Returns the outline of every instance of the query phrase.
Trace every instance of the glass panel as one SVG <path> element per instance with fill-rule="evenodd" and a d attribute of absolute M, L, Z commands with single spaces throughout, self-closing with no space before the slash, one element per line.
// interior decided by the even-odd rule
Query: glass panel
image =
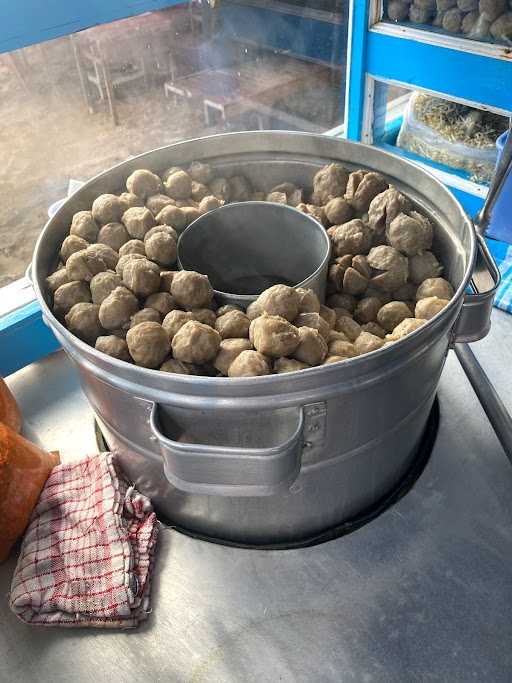
<path fill-rule="evenodd" d="M 49 207 L 67 194 L 74 181 L 83 181 L 132 155 L 180 140 L 219 132 L 270 128 L 322 132 L 343 123 L 344 81 L 347 38 L 347 17 L 334 11 L 340 3 L 330 0 L 291 0 L 279 2 L 227 2 L 191 0 L 171 8 L 112 23 L 0 56 L 0 136 L 2 201 L 0 205 L 0 287 L 22 276 L 30 261 L 36 239 L 47 219 Z"/>
<path fill-rule="evenodd" d="M 390 145 L 405 155 L 430 161 L 440 168 L 478 183 L 488 183 L 492 175 L 496 161 L 496 140 L 508 127 L 508 117 L 421 92 L 404 89 L 377 82 L 375 90 L 374 109 L 374 143 Z"/>
<path fill-rule="evenodd" d="M 430 31 L 456 35 L 471 39 L 510 45 L 512 40 L 512 2 L 505 0 L 413 0 L 384 0 L 384 19 L 390 21 Z"/>

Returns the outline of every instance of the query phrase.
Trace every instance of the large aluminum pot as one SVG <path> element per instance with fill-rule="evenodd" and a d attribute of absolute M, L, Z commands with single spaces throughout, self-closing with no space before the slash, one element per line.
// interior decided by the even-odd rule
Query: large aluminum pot
<path fill-rule="evenodd" d="M 347 520 L 388 493 L 411 465 L 424 430 L 449 347 L 456 340 L 472 341 L 487 334 L 493 289 L 500 276 L 466 214 L 448 189 L 419 167 L 378 149 L 329 137 L 296 133 L 260 132 L 222 135 L 179 143 L 131 159 L 89 181 L 63 205 L 45 227 L 36 247 L 33 264 L 34 284 L 46 321 L 78 368 L 82 383 L 110 446 L 121 451 L 125 470 L 139 489 L 149 495 L 162 515 L 172 522 L 197 533 L 247 543 L 267 543 L 300 539 Z M 334 365 L 317 367 L 296 373 L 263 377 L 231 379 L 173 375 L 129 365 L 102 354 L 70 334 L 51 313 L 44 280 L 57 261 L 59 248 L 75 211 L 88 209 L 98 193 L 122 191 L 127 176 L 138 167 L 158 171 L 193 160 L 207 160 L 227 174 L 241 171 L 265 190 L 284 180 L 308 186 L 314 171 L 329 160 L 339 160 L 351 168 L 366 167 L 382 172 L 401 190 L 411 196 L 438 225 L 434 248 L 446 266 L 445 274 L 457 287 L 452 302 L 425 326 L 393 346 Z"/>

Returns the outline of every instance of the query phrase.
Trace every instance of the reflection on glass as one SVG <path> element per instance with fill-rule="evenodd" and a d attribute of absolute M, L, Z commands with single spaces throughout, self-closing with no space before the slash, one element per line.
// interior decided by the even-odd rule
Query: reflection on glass
<path fill-rule="evenodd" d="M 47 219 L 48 206 L 66 195 L 71 181 L 87 179 L 126 158 L 175 141 L 219 132 L 270 128 L 322 132 L 343 123 L 343 94 L 347 36 L 347 17 L 338 10 L 342 3 L 326 0 L 317 3 L 304 0 L 212 3 L 193 0 L 162 11 L 154 12 L 100 26 L 66 37 L 0 56 L 0 148 L 3 152 L 0 176 L 3 198 L 0 208 L 0 287 L 22 276 L 30 261 L 36 238 Z"/>

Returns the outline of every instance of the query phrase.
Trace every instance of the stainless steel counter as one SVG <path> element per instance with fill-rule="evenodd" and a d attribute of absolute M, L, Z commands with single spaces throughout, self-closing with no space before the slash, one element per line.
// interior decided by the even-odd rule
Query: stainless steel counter
<path fill-rule="evenodd" d="M 246 681 L 325 682 L 512 681 L 512 469 L 455 356 L 450 353 L 439 390 L 441 425 L 432 457 L 414 488 L 391 509 L 353 534 L 316 547 L 290 551 L 241 550 L 200 542 L 166 528 L 161 535 L 153 598 L 153 613 L 145 626 L 130 632 L 32 629 L 17 621 L 8 609 L 6 596 L 15 559 L 0 566 L 0 681 L 41 682 L 165 681 L 222 682 Z M 48 448 L 60 449 L 63 461 L 96 451 L 92 414 L 78 384 L 76 374 L 61 352 L 12 375 L 9 381 L 26 417 L 26 433 Z M 495 325 L 488 339 L 475 345 L 475 353 L 507 403 L 512 409 L 512 345 L 503 338 L 512 338 L 512 317 L 495 311 Z"/>

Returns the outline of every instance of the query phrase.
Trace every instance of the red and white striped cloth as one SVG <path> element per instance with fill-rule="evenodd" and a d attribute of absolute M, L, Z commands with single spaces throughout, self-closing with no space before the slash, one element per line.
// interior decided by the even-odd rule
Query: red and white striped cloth
<path fill-rule="evenodd" d="M 23 543 L 11 586 L 10 605 L 15 614 L 25 623 L 48 626 L 122 628 L 134 627 L 149 614 L 151 574 L 153 566 L 158 524 L 149 499 L 139 493 L 125 481 L 116 465 L 115 454 L 104 453 L 70 464 L 62 464 L 55 467 L 47 481 L 32 515 Z"/>

